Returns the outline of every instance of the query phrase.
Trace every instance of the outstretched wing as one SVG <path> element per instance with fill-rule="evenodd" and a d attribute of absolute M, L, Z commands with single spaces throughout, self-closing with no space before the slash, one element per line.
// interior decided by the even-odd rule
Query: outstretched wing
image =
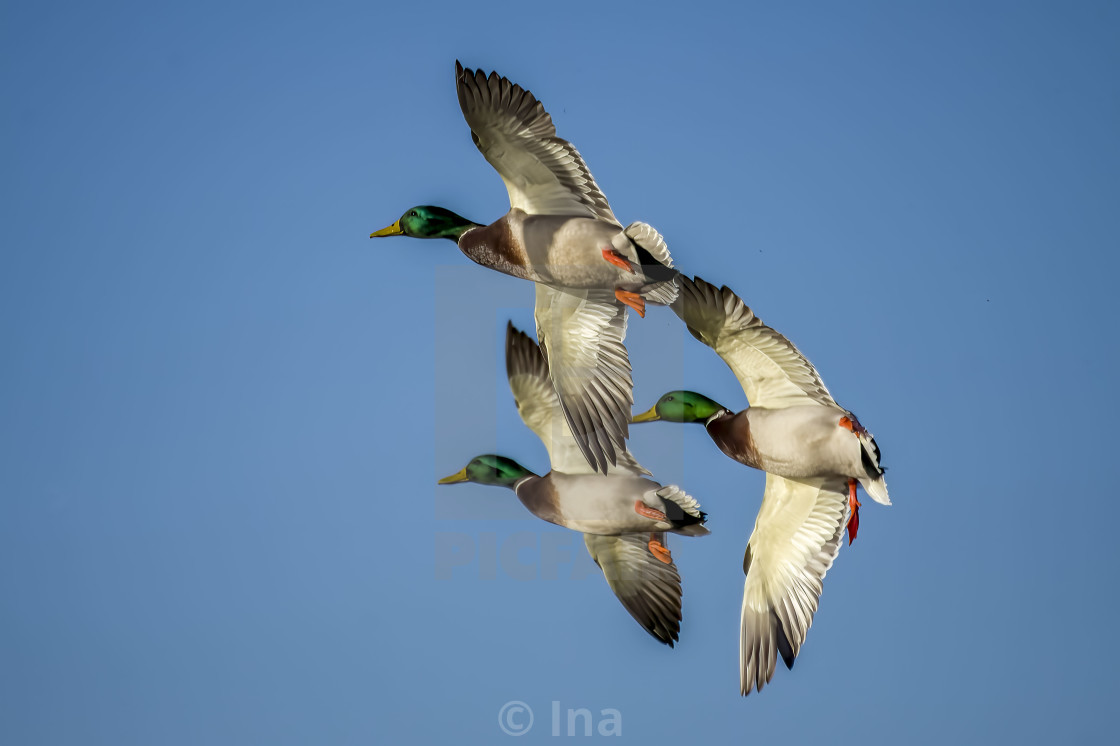
<path fill-rule="evenodd" d="M 773 675 L 778 653 L 790 669 L 812 623 L 822 589 L 822 582 L 839 551 L 848 513 L 847 485 L 844 479 L 791 480 L 767 473 L 764 498 L 744 556 L 745 585 L 742 604 L 740 652 L 741 664 L 741 693 L 746 696 L 753 688 L 760 691 Z"/>
<path fill-rule="evenodd" d="M 560 290 L 537 283 L 535 314 L 538 338 L 566 419 L 577 443 L 594 470 L 606 473 L 626 449 L 625 444 L 633 401 L 631 370 L 626 349 L 623 343 L 626 327 L 625 307 L 608 290 Z"/>
<path fill-rule="evenodd" d="M 672 647 L 679 638 L 682 588 L 679 573 L 674 563 L 662 563 L 648 549 L 649 534 L 627 534 L 619 536 L 608 536 L 584 534 L 586 546 L 592 558 L 601 569 L 611 589 L 624 607 L 637 622 L 653 636 Z M 652 536 L 664 545 L 666 534 L 658 533 Z"/>
<path fill-rule="evenodd" d="M 742 386 L 751 406 L 770 408 L 780 408 L 804 404 L 837 405 L 816 370 L 794 344 L 781 334 L 764 324 L 738 296 L 725 286 L 721 290 L 697 277 L 691 280 L 682 275 L 678 280 L 679 294 L 671 309 L 685 322 L 693 336 L 714 349 L 733 371 Z"/>
<path fill-rule="evenodd" d="M 537 343 L 525 333 L 517 329 L 511 323 L 507 326 L 506 345 L 506 369 L 511 389 L 522 420 L 541 440 L 547 448 L 553 470 L 569 474 L 594 473 L 567 423 L 551 380 L 547 362 Z M 608 473 L 649 474 L 625 448 L 618 456 L 617 465 L 608 467 Z"/>
<path fill-rule="evenodd" d="M 530 214 L 587 216 L 619 224 L 609 205 L 579 153 L 569 142 L 557 137 L 550 115 L 530 92 L 493 72 L 488 78 L 483 72 L 465 69 L 456 61 L 456 87 L 462 112 L 471 129 L 473 141 L 504 182 L 508 192 L 511 206 Z"/>

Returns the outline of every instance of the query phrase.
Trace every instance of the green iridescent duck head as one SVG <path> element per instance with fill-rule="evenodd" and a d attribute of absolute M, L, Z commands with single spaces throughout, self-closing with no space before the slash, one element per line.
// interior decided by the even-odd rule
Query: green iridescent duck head
<path fill-rule="evenodd" d="M 633 418 L 632 422 L 637 423 L 662 420 L 682 423 L 705 422 L 714 415 L 725 410 L 723 406 L 703 395 L 695 392 L 679 390 L 667 393 L 649 410 Z"/>
<path fill-rule="evenodd" d="M 447 209 L 436 206 L 417 206 L 408 210 L 394 223 L 370 234 L 370 238 L 401 235 L 417 238 L 446 238 L 456 242 L 464 232 L 479 225 Z"/>
<path fill-rule="evenodd" d="M 522 478 L 535 475 L 530 471 L 511 459 L 495 455 L 483 455 L 475 458 L 457 473 L 440 479 L 437 484 L 449 484 L 465 482 L 472 482 L 481 484 L 502 486 L 512 488 Z"/>

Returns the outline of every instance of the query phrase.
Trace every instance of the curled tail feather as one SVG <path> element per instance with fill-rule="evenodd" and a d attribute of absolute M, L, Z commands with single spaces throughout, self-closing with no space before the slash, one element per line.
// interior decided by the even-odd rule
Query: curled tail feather
<path fill-rule="evenodd" d="M 879 464 L 880 452 L 872 435 L 864 430 L 859 436 L 862 451 L 861 458 L 867 476 L 859 481 L 869 496 L 879 503 L 885 505 L 891 505 L 885 478 L 885 469 Z"/>
<path fill-rule="evenodd" d="M 668 485 L 656 491 L 655 495 L 660 498 L 668 521 L 677 529 L 682 529 L 686 535 L 695 536 L 704 535 L 711 532 L 703 525 L 708 515 L 700 507 L 698 502 L 692 497 L 675 485 Z"/>
<path fill-rule="evenodd" d="M 651 281 L 641 287 L 639 292 L 647 302 L 662 305 L 669 305 L 676 300 L 679 290 L 677 283 L 678 272 L 674 267 L 667 245 L 662 236 L 649 224 L 641 222 L 633 222 L 623 232 L 637 249 L 638 258 L 643 274 Z"/>

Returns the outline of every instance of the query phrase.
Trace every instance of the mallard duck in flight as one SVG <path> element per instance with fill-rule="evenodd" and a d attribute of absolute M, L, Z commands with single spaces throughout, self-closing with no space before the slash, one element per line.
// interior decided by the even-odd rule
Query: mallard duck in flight
<path fill-rule="evenodd" d="M 788 339 L 766 325 L 727 287 L 719 289 L 700 279 L 679 278 L 680 295 L 672 307 L 695 337 L 718 352 L 739 381 L 751 406 L 737 414 L 705 396 L 689 391 L 668 392 L 648 411 L 634 418 L 634 422 L 662 421 L 702 423 L 719 448 L 732 459 L 767 472 L 763 501 L 744 556 L 745 583 L 741 619 L 741 694 L 760 689 L 772 679 L 778 653 L 791 669 L 816 612 L 824 576 L 838 553 L 846 524 L 852 541 L 858 529 L 857 483 L 879 503 L 890 505 L 878 446 L 852 413 L 838 406 L 813 366 Z"/>
<path fill-rule="evenodd" d="M 529 510 L 542 519 L 583 532 L 587 549 L 624 607 L 651 635 L 671 646 L 678 639 L 681 614 L 681 587 L 679 574 L 666 545 L 665 531 L 695 536 L 709 533 L 703 524 L 705 517 L 695 500 L 674 486 L 663 486 L 645 477 L 650 474 L 625 450 L 605 476 L 594 472 L 583 456 L 565 420 L 549 376 L 547 364 L 536 342 L 510 324 L 507 328 L 506 360 L 509 382 L 521 418 L 545 444 L 553 471 L 541 478 L 509 459 L 491 455 L 476 457 L 462 471 L 440 480 L 440 485 L 468 481 L 510 487 Z"/>
<path fill-rule="evenodd" d="M 507 186 L 511 210 L 489 226 L 476 223 L 440 206 L 412 207 L 393 224 L 371 234 L 371 238 L 396 235 L 451 239 L 474 262 L 535 283 L 537 336 L 548 359 L 553 381 L 567 420 L 585 457 L 597 471 L 605 472 L 625 447 L 634 386 L 624 343 L 627 305 L 644 316 L 646 302 L 667 305 L 676 297 L 676 271 L 663 238 L 650 225 L 638 222 L 625 227 L 618 221 L 579 153 L 569 142 L 557 137 L 550 115 L 531 93 L 505 78 L 464 68 L 456 61 L 456 85 L 461 108 L 476 145 Z"/>

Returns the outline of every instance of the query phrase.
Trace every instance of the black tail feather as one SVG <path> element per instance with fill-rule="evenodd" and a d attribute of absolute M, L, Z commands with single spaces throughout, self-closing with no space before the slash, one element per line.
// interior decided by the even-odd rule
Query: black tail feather
<path fill-rule="evenodd" d="M 678 504 L 669 500 L 664 500 L 664 511 L 668 522 L 675 528 L 679 528 L 702 523 L 706 521 L 707 515 L 704 511 L 700 511 L 698 516 L 692 515 L 688 513 Z"/>

